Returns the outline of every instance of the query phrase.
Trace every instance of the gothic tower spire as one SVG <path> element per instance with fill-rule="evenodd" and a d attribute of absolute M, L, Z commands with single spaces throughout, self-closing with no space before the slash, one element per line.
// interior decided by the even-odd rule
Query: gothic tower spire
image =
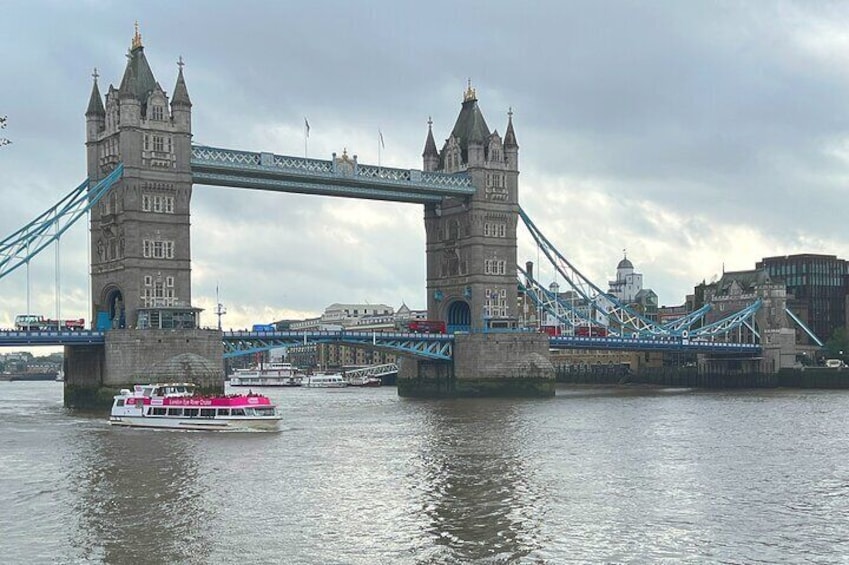
<path fill-rule="evenodd" d="M 438 168 L 439 162 L 439 156 L 433 136 L 432 127 L 433 122 L 430 116 L 428 119 L 428 132 L 423 154 L 423 167 L 425 171 L 434 171 Z"/>

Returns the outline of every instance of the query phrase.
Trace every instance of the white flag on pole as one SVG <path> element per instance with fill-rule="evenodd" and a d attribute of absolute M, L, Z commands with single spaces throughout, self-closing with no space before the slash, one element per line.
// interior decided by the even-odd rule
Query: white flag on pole
<path fill-rule="evenodd" d="M 379 138 L 381 146 L 381 147 L 385 149 L 384 139 L 382 133 L 382 132 L 379 128 Z"/>
<path fill-rule="evenodd" d="M 306 117 L 304 117 L 305 127 L 305 134 L 307 138 L 309 137 L 310 127 L 309 123 Z"/>

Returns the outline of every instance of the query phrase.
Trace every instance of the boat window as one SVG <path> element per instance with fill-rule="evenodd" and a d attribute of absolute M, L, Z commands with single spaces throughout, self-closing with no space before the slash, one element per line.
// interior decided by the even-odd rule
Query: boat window
<path fill-rule="evenodd" d="M 184 409 L 184 416 L 189 417 L 197 417 L 198 415 L 199 410 L 196 408 L 188 408 Z"/>
<path fill-rule="evenodd" d="M 181 408 L 168 408 L 167 416 L 182 416 L 183 414 L 183 409 Z"/>
<path fill-rule="evenodd" d="M 116 402 L 116 406 L 122 407 L 123 405 L 124 407 L 124 400 L 122 399 L 118 399 Z"/>
<path fill-rule="evenodd" d="M 161 416 L 166 415 L 166 408 L 162 407 L 154 407 L 152 410 L 152 414 L 157 416 Z"/>
<path fill-rule="evenodd" d="M 231 414 L 233 416 L 244 416 L 245 414 L 245 410 L 240 408 L 234 408 L 236 409 L 232 409 Z"/>
<path fill-rule="evenodd" d="M 218 411 L 218 415 L 221 416 L 229 416 L 230 414 L 230 409 L 228 408 L 219 408 Z"/>
<path fill-rule="evenodd" d="M 275 409 L 272 407 L 256 407 L 253 408 L 255 415 L 260 416 L 273 416 L 275 413 Z"/>
<path fill-rule="evenodd" d="M 148 397 L 150 397 L 152 393 L 152 388 L 148 387 L 145 387 L 143 390 L 143 396 Z"/>
<path fill-rule="evenodd" d="M 210 418 L 215 416 L 215 409 L 213 408 L 201 408 L 200 411 L 200 416 L 202 417 L 206 417 Z"/>

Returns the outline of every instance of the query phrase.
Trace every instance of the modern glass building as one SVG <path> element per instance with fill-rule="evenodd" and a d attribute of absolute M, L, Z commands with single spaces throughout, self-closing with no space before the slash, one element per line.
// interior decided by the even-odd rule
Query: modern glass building
<path fill-rule="evenodd" d="M 830 339 L 835 329 L 846 326 L 846 294 L 849 265 L 846 260 L 838 258 L 834 255 L 799 254 L 764 258 L 756 264 L 756 269 L 765 269 L 772 279 L 783 280 L 788 294 L 787 306 L 795 314 L 824 342 Z"/>

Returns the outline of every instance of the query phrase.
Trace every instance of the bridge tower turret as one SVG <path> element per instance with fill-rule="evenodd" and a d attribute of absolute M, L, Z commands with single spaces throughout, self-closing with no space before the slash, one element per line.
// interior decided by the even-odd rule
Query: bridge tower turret
<path fill-rule="evenodd" d="M 497 130 L 491 133 L 479 107 L 475 90 L 469 85 L 464 95 L 461 109 L 451 133 L 438 154 L 435 149 L 430 124 L 423 159 L 423 170 L 451 173 L 468 172 L 476 189 L 475 194 L 467 198 L 446 198 L 441 203 L 426 205 L 424 214 L 427 245 L 427 301 L 429 317 L 444 320 L 454 328 L 512 327 L 517 319 L 516 274 L 518 203 L 518 146 L 512 122 L 512 110 L 509 114 L 506 137 L 503 141 Z"/>
<path fill-rule="evenodd" d="M 169 110 L 168 96 L 156 80 L 145 55 L 137 25 L 119 89 L 110 86 L 103 105 L 100 99 L 96 75 L 87 112 L 87 146 L 89 178 L 96 181 L 107 175 L 119 161 L 125 165 L 123 177 L 92 210 L 90 220 L 91 250 L 92 320 L 98 327 L 131 328 L 196 327 L 198 310 L 191 307 L 190 251 L 191 149 L 191 105 L 183 74 L 182 58 L 178 61 L 179 70 Z"/>

